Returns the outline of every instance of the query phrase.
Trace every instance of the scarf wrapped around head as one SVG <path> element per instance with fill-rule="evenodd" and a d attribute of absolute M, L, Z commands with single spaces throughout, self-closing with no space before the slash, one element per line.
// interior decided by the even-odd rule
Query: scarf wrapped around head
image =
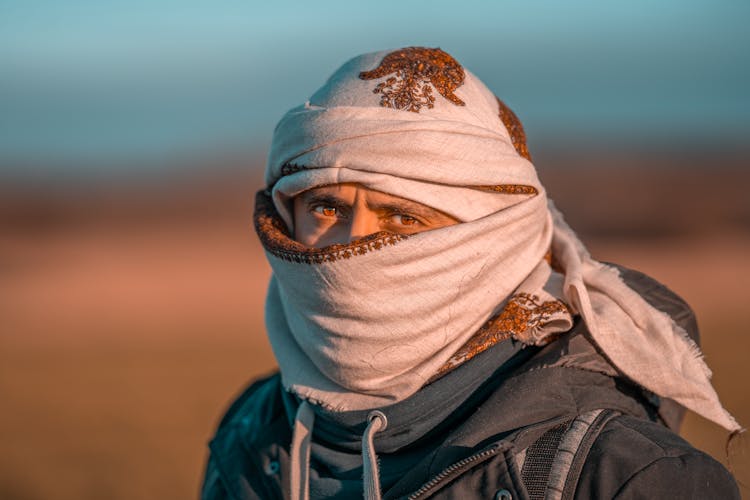
<path fill-rule="evenodd" d="M 740 427 L 722 407 L 709 381 L 710 374 L 696 346 L 670 317 L 652 307 L 620 279 L 617 270 L 591 259 L 581 242 L 549 203 L 527 152 L 523 130 L 515 116 L 482 82 L 440 49 L 413 47 L 358 56 L 345 64 L 306 103 L 289 111 L 276 127 L 266 172 L 267 189 L 257 195 L 255 224 L 273 271 L 266 306 L 266 325 L 285 387 L 304 399 L 337 411 L 377 408 L 403 400 L 437 376 L 501 338 L 513 337 L 527 343 L 543 343 L 572 326 L 572 314 L 581 314 L 596 344 L 621 372 L 651 392 L 672 399 L 733 431 Z M 338 183 L 352 183 L 428 205 L 460 220 L 459 224 L 412 235 L 377 233 L 347 244 L 312 249 L 294 241 L 291 200 L 306 189 Z M 552 270 L 546 257 L 551 249 L 557 271 Z"/>

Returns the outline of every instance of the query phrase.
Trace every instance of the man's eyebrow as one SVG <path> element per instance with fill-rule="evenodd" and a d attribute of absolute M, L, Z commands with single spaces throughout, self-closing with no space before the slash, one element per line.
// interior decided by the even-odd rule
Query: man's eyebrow
<path fill-rule="evenodd" d="M 427 206 L 407 200 L 395 202 L 384 202 L 380 203 L 376 202 L 368 203 L 368 207 L 372 210 L 376 211 L 393 212 L 405 212 L 427 218 L 443 215 L 442 212 Z"/>
<path fill-rule="evenodd" d="M 341 205 L 345 202 L 339 197 L 333 194 L 327 193 L 323 193 L 307 192 L 302 194 L 302 198 L 305 203 L 322 203 L 334 205 Z"/>

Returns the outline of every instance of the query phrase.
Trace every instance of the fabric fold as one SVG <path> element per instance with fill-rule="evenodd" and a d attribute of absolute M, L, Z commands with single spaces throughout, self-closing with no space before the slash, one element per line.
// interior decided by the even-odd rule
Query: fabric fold
<path fill-rule="evenodd" d="M 256 197 L 255 224 L 273 271 L 266 306 L 266 326 L 287 389 L 308 401 L 334 411 L 373 409 L 405 400 L 426 384 L 489 321 L 517 297 L 529 299 L 518 308 L 519 318 L 555 299 L 569 307 L 545 328 L 529 328 L 517 337 L 528 344 L 542 345 L 569 323 L 569 314 L 581 314 L 597 346 L 623 375 L 657 395 L 669 398 L 728 429 L 737 431 L 740 427 L 719 402 L 700 352 L 673 320 L 651 306 L 623 282 L 616 270 L 592 259 L 582 243 L 551 204 L 527 155 L 520 122 L 509 122 L 510 111 L 480 81 L 441 49 L 412 48 L 362 55 L 346 63 L 304 104 L 288 112 L 276 128 L 266 171 L 267 188 Z M 456 216 L 460 224 L 412 235 L 377 233 L 348 244 L 310 250 L 293 241 L 293 219 L 288 203 L 304 190 L 342 181 L 416 201 Z M 551 247 L 553 274 L 543 261 Z"/>

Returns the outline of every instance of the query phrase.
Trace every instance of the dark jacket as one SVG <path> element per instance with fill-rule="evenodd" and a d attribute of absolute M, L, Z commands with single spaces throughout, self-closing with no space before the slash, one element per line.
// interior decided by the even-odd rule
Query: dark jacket
<path fill-rule="evenodd" d="M 611 366 L 590 346 L 584 324 L 578 321 L 571 332 L 544 348 L 523 349 L 522 363 L 511 364 L 507 370 L 498 369 L 481 384 L 463 404 L 432 429 L 397 449 L 382 453 L 375 439 L 381 463 L 409 463 L 383 493 L 383 498 L 530 498 L 518 461 L 519 452 L 536 443 L 551 429 L 591 410 L 606 408 L 618 412 L 605 424 L 580 462 L 572 465 L 581 472 L 570 497 L 578 499 L 599 498 L 740 498 L 734 479 L 720 463 L 693 447 L 666 426 L 677 426 L 682 415 L 672 401 L 660 401 L 616 375 Z M 202 495 L 204 499 L 268 499 L 284 497 L 292 431 L 289 404 L 277 374 L 253 384 L 231 405 L 210 445 L 210 454 Z M 623 270 L 624 278 L 652 304 L 672 315 L 684 328 L 696 333 L 695 321 L 688 307 L 666 288 L 640 274 Z M 311 465 L 316 475 L 335 478 L 336 474 L 314 459 Z M 481 355 L 482 359 L 465 364 L 478 366 L 492 359 L 492 348 Z M 385 429 L 394 435 L 410 433 L 409 423 L 401 429 Z M 461 380 L 461 373 L 456 373 L 453 380 L 435 381 L 449 386 Z M 412 457 L 410 462 L 397 462 L 403 457 Z M 471 370 L 470 366 L 461 366 L 457 370 Z"/>

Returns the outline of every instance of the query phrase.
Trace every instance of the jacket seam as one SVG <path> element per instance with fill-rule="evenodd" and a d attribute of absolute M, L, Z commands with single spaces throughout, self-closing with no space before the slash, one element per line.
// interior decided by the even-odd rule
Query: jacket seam
<path fill-rule="evenodd" d="M 691 454 L 689 453 L 680 453 L 682 454 L 671 456 L 665 456 L 659 457 L 653 460 L 629 476 L 627 480 L 621 485 L 613 496 L 613 500 L 619 499 L 621 495 L 625 493 L 625 491 L 631 483 L 635 480 L 637 476 L 658 463 L 664 460 L 682 458 Z"/>
<path fill-rule="evenodd" d="M 621 418 L 617 418 L 611 420 L 624 428 L 635 433 L 660 449 L 664 456 L 654 459 L 657 460 L 664 458 L 673 458 L 685 456 L 688 453 L 682 452 L 676 455 L 671 454 L 669 450 L 661 443 L 655 440 L 638 429 L 630 425 L 627 421 L 623 422 Z M 615 431 L 610 427 L 606 426 L 602 430 L 602 434 Z M 669 429 L 666 425 L 652 422 L 663 427 Z M 621 415 L 621 417 L 626 417 L 631 415 Z M 650 422 L 650 420 L 645 420 Z"/>

